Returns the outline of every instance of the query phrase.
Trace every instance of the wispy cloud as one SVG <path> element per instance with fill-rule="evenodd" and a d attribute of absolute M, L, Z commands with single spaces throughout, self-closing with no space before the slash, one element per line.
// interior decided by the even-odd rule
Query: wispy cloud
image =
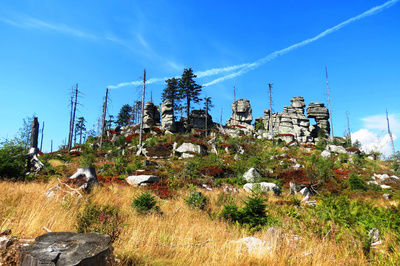
<path fill-rule="evenodd" d="M 339 24 L 328 29 L 311 38 L 302 41 L 280 50 L 275 51 L 264 57 L 257 60 L 253 62 L 230 66 L 219 68 L 215 68 L 199 72 L 196 73 L 198 78 L 202 78 L 228 72 L 236 71 L 236 72 L 228 74 L 203 84 L 204 87 L 210 86 L 227 80 L 235 78 L 255 69 L 261 66 L 266 63 L 271 61 L 277 57 L 285 54 L 298 48 L 305 46 L 318 40 L 341 29 L 346 26 L 352 23 L 362 19 L 366 17 L 374 15 L 385 9 L 390 7 L 400 1 L 400 0 L 390 0 L 381 5 L 372 8 Z M 124 82 L 117 85 L 110 85 L 109 88 L 118 88 L 135 84 L 142 81 L 134 81 L 130 82 Z M 155 83 L 163 81 L 165 79 L 157 78 Z"/>
<path fill-rule="evenodd" d="M 68 25 L 49 22 L 44 21 L 39 19 L 27 16 L 19 16 L 11 18 L 0 17 L 0 21 L 1 21 L 12 26 L 27 29 L 32 29 L 45 30 L 57 32 L 70 35 L 81 38 L 94 39 L 98 39 L 99 37 L 91 33 L 78 29 L 68 26 Z"/>
<path fill-rule="evenodd" d="M 251 63 L 247 66 L 239 71 L 230 74 L 216 79 L 203 85 L 204 87 L 216 84 L 220 82 L 240 76 L 266 63 L 271 61 L 277 57 L 285 54 L 291 51 L 296 49 L 307 45 L 335 32 L 352 23 L 362 19 L 366 17 L 374 15 L 383 10 L 390 7 L 398 2 L 400 0 L 390 0 L 381 5 L 372 8 L 337 25 L 328 29 L 313 37 L 302 41 L 283 49 L 273 52 L 265 57 Z"/>

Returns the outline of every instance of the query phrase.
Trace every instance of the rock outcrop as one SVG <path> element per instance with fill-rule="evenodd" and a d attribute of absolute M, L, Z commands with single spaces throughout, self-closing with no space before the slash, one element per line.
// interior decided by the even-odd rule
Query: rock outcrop
<path fill-rule="evenodd" d="M 162 118 L 161 123 L 162 129 L 166 131 L 174 132 L 175 130 L 174 112 L 173 109 L 172 102 L 168 100 L 167 100 L 163 102 L 161 106 L 161 114 Z"/>
<path fill-rule="evenodd" d="M 318 136 L 319 129 L 323 129 L 329 136 L 329 114 L 328 110 L 323 103 L 310 103 L 307 109 L 307 117 L 305 114 L 305 106 L 304 98 L 300 96 L 291 98 L 291 106 L 285 106 L 282 113 L 272 113 L 272 117 L 270 117 L 270 110 L 264 110 L 264 116 L 256 119 L 256 125 L 261 126 L 263 132 L 262 137 L 278 137 L 287 142 L 295 140 L 302 143 L 313 142 Z M 314 118 L 317 124 L 312 126 L 311 127 L 309 118 Z M 270 126 L 270 120 L 272 120 L 272 126 Z M 271 128 L 273 132 L 270 132 Z"/>
<path fill-rule="evenodd" d="M 159 107 L 155 105 L 151 102 L 147 102 L 144 107 L 143 121 L 144 127 L 145 128 L 151 128 L 160 124 L 160 114 Z"/>
<path fill-rule="evenodd" d="M 189 120 L 190 126 L 195 129 L 205 129 L 206 127 L 206 115 L 207 117 L 207 127 L 208 129 L 212 127 L 213 123 L 211 115 L 207 113 L 207 115 L 205 110 L 193 110 L 190 115 Z"/>
<path fill-rule="evenodd" d="M 232 117 L 227 121 L 227 125 L 229 126 L 233 126 L 237 125 L 242 126 L 246 126 L 244 127 L 250 126 L 253 119 L 252 110 L 250 103 L 250 101 L 246 99 L 239 99 L 232 104 Z"/>
<path fill-rule="evenodd" d="M 329 116 L 329 112 L 328 110 L 323 103 L 316 102 L 314 103 L 310 103 L 307 108 L 307 114 L 308 118 L 314 118 L 317 124 L 316 125 L 311 127 L 310 130 L 313 138 L 318 138 L 318 136 L 322 133 L 326 136 L 329 136 L 330 131 Z M 319 132 L 321 131 L 319 130 L 323 130 L 323 132 Z"/>

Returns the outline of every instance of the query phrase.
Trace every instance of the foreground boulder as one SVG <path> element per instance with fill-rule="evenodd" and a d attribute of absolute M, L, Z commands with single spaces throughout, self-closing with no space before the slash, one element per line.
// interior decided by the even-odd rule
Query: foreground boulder
<path fill-rule="evenodd" d="M 34 243 L 22 248 L 20 252 L 20 265 L 24 266 L 45 265 L 83 265 L 81 266 L 97 265 L 101 266 L 106 265 L 112 265 L 112 253 L 111 240 L 109 236 L 96 233 L 80 234 L 69 232 L 50 232 L 36 238 Z"/>
<path fill-rule="evenodd" d="M 255 168 L 250 168 L 243 176 L 244 179 L 249 182 L 253 182 L 257 179 L 261 177 L 261 176 Z"/>
<path fill-rule="evenodd" d="M 187 158 L 194 157 L 195 154 L 202 154 L 206 153 L 206 149 L 203 146 L 191 143 L 184 143 L 178 147 L 175 151 L 180 154 L 182 158 Z"/>

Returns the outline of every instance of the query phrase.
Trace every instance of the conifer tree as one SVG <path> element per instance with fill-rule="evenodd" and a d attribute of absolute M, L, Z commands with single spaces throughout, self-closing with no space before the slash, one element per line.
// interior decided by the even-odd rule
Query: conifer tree
<path fill-rule="evenodd" d="M 116 123 L 120 126 L 126 126 L 130 124 L 132 108 L 129 104 L 126 104 L 122 106 L 118 115 Z"/>
<path fill-rule="evenodd" d="M 174 115 L 175 117 L 175 111 L 179 110 L 180 108 L 180 103 L 181 97 L 179 87 L 179 79 L 173 78 L 166 80 L 167 85 L 164 89 L 162 95 L 162 101 L 168 100 L 171 101 L 173 109 Z"/>
<path fill-rule="evenodd" d="M 188 69 L 184 69 L 184 71 L 180 79 L 179 80 L 179 86 L 180 96 L 184 101 L 185 103 L 183 107 L 184 108 L 186 109 L 186 117 L 189 118 L 192 103 L 198 103 L 202 100 L 199 97 L 201 92 L 202 86 L 197 84 L 194 80 L 194 78 L 198 77 L 192 72 L 194 71 L 190 68 Z"/>
<path fill-rule="evenodd" d="M 83 140 L 85 139 L 86 131 L 86 127 L 85 122 L 87 121 L 83 118 L 85 117 L 79 117 L 77 120 L 76 127 L 75 125 L 76 130 L 75 133 L 78 137 L 79 135 L 79 144 L 82 144 L 82 138 Z"/>

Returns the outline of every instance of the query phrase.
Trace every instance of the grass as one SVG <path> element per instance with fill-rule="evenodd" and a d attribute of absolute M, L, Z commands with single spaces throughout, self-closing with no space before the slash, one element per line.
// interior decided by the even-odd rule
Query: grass
<path fill-rule="evenodd" d="M 213 217 L 212 213 L 218 213 L 223 207 L 220 191 L 201 192 L 210 199 L 209 212 L 191 208 L 184 202 L 188 191 L 184 189 L 177 191 L 173 197 L 166 200 L 157 199 L 163 214 L 151 213 L 147 215 L 141 215 L 132 210 L 131 205 L 132 199 L 142 194 L 142 188 L 108 184 L 97 188 L 90 195 L 90 201 L 104 205 L 111 203 L 118 208 L 122 219 L 122 231 L 114 243 L 114 252 L 120 260 L 126 264 L 173 265 L 241 265 L 262 264 L 285 265 L 291 264 L 302 265 L 365 265 L 371 262 L 378 264 L 399 264 L 399 244 L 391 233 L 385 235 L 384 244 L 376 251 L 372 251 L 369 257 L 365 256 L 362 249 L 362 242 L 350 234 L 342 236 L 342 241 L 335 241 L 334 232 L 322 237 L 309 229 L 311 223 L 317 218 L 308 216 L 306 210 L 286 206 L 287 200 L 273 196 L 268 197 L 269 215 L 281 219 L 283 232 L 289 236 L 295 234 L 300 236 L 298 241 L 291 240 L 283 241 L 268 252 L 250 253 L 243 246 L 231 242 L 250 235 L 248 230 Z M 33 238 L 44 233 L 43 226 L 53 231 L 76 231 L 76 217 L 84 207 L 88 197 L 79 199 L 69 197 L 48 199 L 45 194 L 46 190 L 55 185 L 54 181 L 47 183 L 32 182 L 28 183 L 23 182 L 15 183 L 3 181 L 0 184 L 0 231 L 10 229 L 18 238 Z M 302 218 L 298 219 L 293 215 L 283 215 L 282 210 L 287 208 L 299 213 Z M 243 193 L 231 194 L 235 202 L 240 202 L 248 196 Z M 265 229 L 253 233 L 254 237 L 265 239 Z M 388 252 L 389 244 L 394 253 Z"/>

